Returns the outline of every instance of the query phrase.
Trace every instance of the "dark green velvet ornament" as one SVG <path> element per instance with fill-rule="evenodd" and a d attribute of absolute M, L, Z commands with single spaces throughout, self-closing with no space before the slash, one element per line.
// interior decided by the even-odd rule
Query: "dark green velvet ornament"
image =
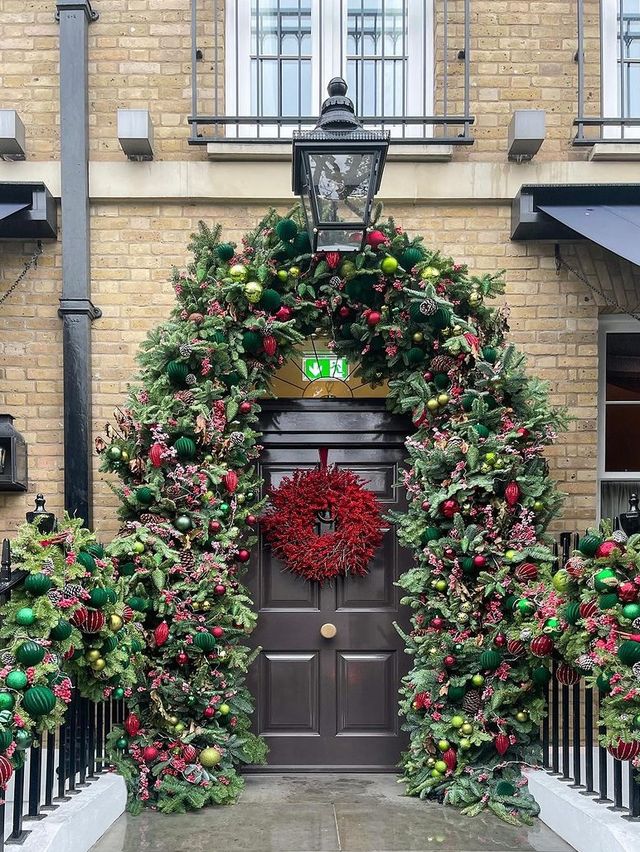
<path fill-rule="evenodd" d="M 600 610 L 606 610 L 612 608 L 618 604 L 618 596 L 614 593 L 606 593 L 600 595 L 598 601 L 598 605 Z"/>
<path fill-rule="evenodd" d="M 242 342 L 243 348 L 247 353 L 255 355 L 262 349 L 262 336 L 258 333 L 250 330 L 244 332 L 242 336 Z"/>
<path fill-rule="evenodd" d="M 0 751 L 4 752 L 10 746 L 13 741 L 13 735 L 11 729 L 7 729 L 0 731 Z"/>
<path fill-rule="evenodd" d="M 225 262 L 230 261 L 233 257 L 235 253 L 235 249 L 233 245 L 229 243 L 221 243 L 216 247 L 215 252 L 220 261 Z"/>
<path fill-rule="evenodd" d="M 105 654 L 109 653 L 116 649 L 118 645 L 118 639 L 116 635 L 112 636 L 109 636 L 105 641 L 102 646 L 102 653 Z"/>
<path fill-rule="evenodd" d="M 447 691 L 447 695 L 450 700 L 456 702 L 460 701 L 466 695 L 466 691 L 464 686 L 449 686 Z"/>
<path fill-rule="evenodd" d="M 91 554 L 94 558 L 103 559 L 105 555 L 105 550 L 103 546 L 98 542 L 91 542 L 85 545 L 85 550 Z"/>
<path fill-rule="evenodd" d="M 596 681 L 596 685 L 598 689 L 602 692 L 609 692 L 610 688 L 610 676 L 603 672 L 597 676 Z"/>
<path fill-rule="evenodd" d="M 105 606 L 109 599 L 108 591 L 105 588 L 97 587 L 90 591 L 90 603 L 92 607 L 99 609 Z"/>
<path fill-rule="evenodd" d="M 194 645 L 205 652 L 210 652 L 215 649 L 217 643 L 215 638 L 210 633 L 204 632 L 198 632 L 194 638 Z"/>
<path fill-rule="evenodd" d="M 33 686 L 24 693 L 23 700 L 23 705 L 29 714 L 34 717 L 40 717 L 48 714 L 55 708 L 56 700 L 54 693 L 48 687 L 42 686 Z"/>
<path fill-rule="evenodd" d="M 76 556 L 76 560 L 87 572 L 92 573 L 96 570 L 96 564 L 94 558 L 91 554 L 86 551 L 80 550 Z"/>
<path fill-rule="evenodd" d="M 473 427 L 479 437 L 484 438 L 488 438 L 490 434 L 490 430 L 483 424 L 477 423 Z"/>
<path fill-rule="evenodd" d="M 472 411 L 473 402 L 479 397 L 475 394 L 471 393 L 465 393 L 462 397 L 462 406 L 464 411 L 468 413 Z"/>
<path fill-rule="evenodd" d="M 228 373 L 223 375 L 221 378 L 223 383 L 228 387 L 230 387 L 239 383 L 241 378 L 239 373 L 235 370 L 233 370 Z"/>
<path fill-rule="evenodd" d="M 41 596 L 46 594 L 51 589 L 53 584 L 49 577 L 43 574 L 29 574 L 23 583 L 25 590 L 34 596 Z"/>
<path fill-rule="evenodd" d="M 485 651 L 480 655 L 479 662 L 480 668 L 484 670 L 491 671 L 496 670 L 500 665 L 502 661 L 501 655 L 495 650 L 490 649 Z"/>
<path fill-rule="evenodd" d="M 625 640 L 618 646 L 618 658 L 626 665 L 631 666 L 635 663 L 640 661 L 640 643 L 632 640 Z"/>
<path fill-rule="evenodd" d="M 533 682 L 537 685 L 542 686 L 547 684 L 551 678 L 551 672 L 547 667 L 543 666 L 538 666 L 533 670 L 532 674 L 532 678 Z"/>
<path fill-rule="evenodd" d="M 197 448 L 195 442 L 190 438 L 182 435 L 174 444 L 178 457 L 182 460 L 190 460 L 195 457 Z"/>
<path fill-rule="evenodd" d="M 131 608 L 137 611 L 142 612 L 146 611 L 148 607 L 149 601 L 148 599 L 137 596 L 131 596 L 126 602 Z"/>
<path fill-rule="evenodd" d="M 498 353 L 497 349 L 491 346 L 486 346 L 482 348 L 482 356 L 484 360 L 491 364 L 495 363 L 497 359 Z"/>
<path fill-rule="evenodd" d="M 415 323 L 420 325 L 424 325 L 430 323 L 431 317 L 423 313 L 420 309 L 421 302 L 411 302 L 409 306 L 409 313 L 411 320 Z"/>
<path fill-rule="evenodd" d="M 448 375 L 444 373 L 439 373 L 434 375 L 433 380 L 434 384 L 439 390 L 443 390 L 449 387 L 451 383 L 450 379 Z"/>
<path fill-rule="evenodd" d="M 442 329 L 447 327 L 451 323 L 452 313 L 443 306 L 439 306 L 436 311 L 430 319 L 430 321 L 434 328 Z"/>
<path fill-rule="evenodd" d="M 423 253 L 419 248 L 412 246 L 408 246 L 403 252 L 400 257 L 400 264 L 406 271 L 410 271 L 415 265 L 423 260 Z"/>
<path fill-rule="evenodd" d="M 472 557 L 464 557 L 461 561 L 462 570 L 466 574 L 471 574 L 475 569 L 474 563 Z"/>
<path fill-rule="evenodd" d="M 64 619 L 60 619 L 57 624 L 57 625 L 52 628 L 50 634 L 51 638 L 57 641 L 62 641 L 68 638 L 71 634 L 73 629 L 71 624 Z"/>
<path fill-rule="evenodd" d="M 440 537 L 440 533 L 439 529 L 433 526 L 428 526 L 422 533 L 420 539 L 422 544 L 426 545 L 433 541 L 437 541 Z"/>
<path fill-rule="evenodd" d="M 15 657 L 18 662 L 26 666 L 34 666 L 40 663 L 44 659 L 46 652 L 43 646 L 31 640 L 27 640 L 18 647 L 15 652 Z"/>
<path fill-rule="evenodd" d="M 261 309 L 274 313 L 278 311 L 282 304 L 282 299 L 279 293 L 273 289 L 265 289 L 262 294 L 259 304 Z"/>
<path fill-rule="evenodd" d="M 136 570 L 136 565 L 132 562 L 126 562 L 118 566 L 118 571 L 121 576 L 130 577 L 134 575 Z"/>
<path fill-rule="evenodd" d="M 603 540 L 599 535 L 592 534 L 588 534 L 579 540 L 578 548 L 583 555 L 590 558 L 594 556 L 597 549 Z"/>
<path fill-rule="evenodd" d="M 142 503 L 144 505 L 148 505 L 152 503 L 154 499 L 154 495 L 152 489 L 147 486 L 141 486 L 136 489 L 135 495 L 138 502 Z"/>
<path fill-rule="evenodd" d="M 166 367 L 166 373 L 171 382 L 175 385 L 183 385 L 189 372 L 188 366 L 182 362 L 173 360 L 175 361 L 169 361 Z"/>
<path fill-rule="evenodd" d="M 23 671 L 15 669 L 8 673 L 6 679 L 6 686 L 10 689 L 19 690 L 24 689 L 28 683 L 27 675 Z"/>
<path fill-rule="evenodd" d="M 283 218 L 276 224 L 275 229 L 277 236 L 283 241 L 290 241 L 294 239 L 298 232 L 298 228 L 295 222 L 288 218 Z"/>
<path fill-rule="evenodd" d="M 580 617 L 580 608 L 578 603 L 574 602 L 570 602 L 563 608 L 562 614 L 569 624 L 575 625 Z"/>
<path fill-rule="evenodd" d="M 293 245 L 298 255 L 310 254 L 311 250 L 311 244 L 308 232 L 305 230 L 300 230 L 293 239 Z"/>
<path fill-rule="evenodd" d="M 417 365 L 423 363 L 425 356 L 425 352 L 421 349 L 417 347 L 412 347 L 407 351 L 406 356 L 408 364 L 413 365 Z"/>

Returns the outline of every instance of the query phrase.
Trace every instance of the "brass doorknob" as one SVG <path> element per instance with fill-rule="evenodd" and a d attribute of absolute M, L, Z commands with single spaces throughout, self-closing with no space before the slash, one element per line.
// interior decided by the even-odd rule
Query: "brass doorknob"
<path fill-rule="evenodd" d="M 331 623 L 326 623 L 321 626 L 320 631 L 322 637 L 326 639 L 331 639 L 335 637 L 337 633 L 337 629 L 335 625 Z"/>

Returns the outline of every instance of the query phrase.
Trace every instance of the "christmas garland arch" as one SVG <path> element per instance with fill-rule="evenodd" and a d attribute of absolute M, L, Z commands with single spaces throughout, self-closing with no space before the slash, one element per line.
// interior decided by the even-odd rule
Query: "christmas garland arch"
<path fill-rule="evenodd" d="M 297 344 L 317 330 L 329 336 L 337 353 L 358 364 L 362 382 L 389 382 L 388 408 L 412 416 L 416 431 L 407 437 L 407 465 L 402 482 L 410 499 L 407 513 L 393 517 L 401 543 L 414 552 L 414 564 L 400 579 L 413 628 L 404 638 L 414 666 L 401 687 L 400 706 L 411 743 L 403 759 L 403 777 L 410 794 L 433 797 L 476 813 L 487 806 L 506 820 L 528 819 L 538 811 L 519 774 L 522 764 L 537 761 L 537 732 L 544 711 L 543 688 L 551 673 L 520 637 L 519 621 L 529 619 L 551 576 L 552 557 L 544 533 L 560 502 L 542 453 L 562 425 L 562 416 L 549 407 L 545 385 L 525 374 L 522 354 L 505 342 L 506 316 L 486 302 L 504 289 L 499 276 L 472 277 L 465 267 L 435 253 L 390 221 L 371 230 L 363 252 L 312 255 L 297 211 L 285 218 L 271 212 L 238 246 L 221 241 L 221 229 L 202 226 L 193 241 L 194 263 L 173 275 L 178 304 L 169 320 L 149 335 L 140 355 L 142 371 L 104 451 L 104 469 L 120 474 L 123 528 L 109 550 L 121 575 L 129 578 L 130 603 L 143 618 L 149 646 L 145 673 L 129 703 L 130 720 L 112 735 L 114 760 L 128 781 L 132 810 L 147 802 L 168 813 L 233 799 L 242 786 L 237 764 L 264 760 L 264 744 L 249 732 L 252 705 L 243 680 L 252 656 L 242 641 L 256 620 L 241 580 L 262 508 L 254 463 L 259 455 L 257 416 L 272 377 Z"/>

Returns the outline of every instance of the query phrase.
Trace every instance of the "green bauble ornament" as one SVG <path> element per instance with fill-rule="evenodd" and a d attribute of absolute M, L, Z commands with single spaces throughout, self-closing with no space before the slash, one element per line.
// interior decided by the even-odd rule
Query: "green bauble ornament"
<path fill-rule="evenodd" d="M 10 693 L 6 692 L 0 692 L 0 711 L 9 711 L 13 709 L 15 702 L 14 696 Z"/>
<path fill-rule="evenodd" d="M 450 311 L 443 306 L 439 306 L 436 311 L 430 319 L 431 323 L 435 329 L 443 329 L 450 325 L 452 315 Z"/>
<path fill-rule="evenodd" d="M 564 608 L 562 612 L 563 616 L 567 621 L 570 625 L 575 625 L 580 617 L 580 611 L 579 604 L 575 602 L 569 602 Z"/>
<path fill-rule="evenodd" d="M 553 637 L 557 637 L 560 633 L 560 620 L 556 617 L 549 617 L 545 622 L 543 628 L 543 632 Z"/>
<path fill-rule="evenodd" d="M 174 447 L 178 456 L 182 460 L 190 460 L 195 457 L 197 449 L 195 442 L 191 438 L 184 436 L 180 436 L 174 444 Z"/>
<path fill-rule="evenodd" d="M 293 257 L 311 253 L 311 243 L 309 235 L 306 229 L 298 232 L 293 241 L 293 246 L 295 253 Z"/>
<path fill-rule="evenodd" d="M 165 369 L 167 375 L 172 384 L 177 385 L 183 385 L 189 372 L 188 365 L 183 362 L 173 360 L 169 361 Z"/>
<path fill-rule="evenodd" d="M 611 592 L 600 595 L 598 601 L 598 605 L 601 610 L 605 610 L 610 609 L 617 605 L 619 601 L 617 596 L 614 592 Z"/>
<path fill-rule="evenodd" d="M 116 747 L 120 750 L 124 750 L 126 749 L 128 745 L 128 741 L 126 738 L 122 737 L 116 740 Z"/>
<path fill-rule="evenodd" d="M 618 584 L 618 579 L 615 572 L 611 569 L 603 569 L 595 574 L 593 579 L 594 583 L 594 588 L 599 592 L 611 592 Z"/>
<path fill-rule="evenodd" d="M 466 574 L 471 574 L 475 569 L 474 563 L 472 557 L 464 557 L 461 561 L 462 570 Z"/>
<path fill-rule="evenodd" d="M 244 290 L 244 294 L 248 302 L 252 304 L 256 304 L 261 300 L 264 291 L 262 285 L 256 281 L 250 281 L 245 284 Z"/>
<path fill-rule="evenodd" d="M 298 228 L 295 222 L 289 218 L 284 218 L 279 220 L 275 227 L 276 235 L 283 241 L 290 241 L 294 239 L 298 232 Z"/>
<path fill-rule="evenodd" d="M 464 686 L 449 686 L 447 693 L 449 700 L 456 702 L 462 700 L 466 693 Z"/>
<path fill-rule="evenodd" d="M 28 607 L 23 607 L 17 611 L 16 616 L 16 623 L 22 626 L 28 626 L 32 625 L 35 621 L 35 615 L 32 608 Z"/>
<path fill-rule="evenodd" d="M 223 502 L 219 504 L 218 509 L 221 514 L 225 515 L 229 512 L 230 508 L 229 504 L 225 502 Z"/>
<path fill-rule="evenodd" d="M 590 558 L 594 556 L 597 549 L 603 540 L 599 535 L 592 534 L 588 534 L 579 540 L 578 548 L 583 555 Z"/>
<path fill-rule="evenodd" d="M 633 620 L 640 617 L 640 604 L 633 602 L 635 603 L 629 603 L 623 606 L 622 613 L 624 617 L 630 620 Z"/>
<path fill-rule="evenodd" d="M 135 495 L 138 502 L 144 505 L 150 505 L 154 500 L 154 495 L 152 489 L 147 486 L 141 486 L 136 489 Z"/>
<path fill-rule="evenodd" d="M 266 311 L 273 313 L 278 311 L 282 304 L 282 299 L 279 293 L 273 289 L 264 289 L 260 299 L 260 307 Z"/>
<path fill-rule="evenodd" d="M 19 646 L 15 652 L 16 661 L 23 665 L 28 666 L 34 666 L 40 663 L 44 659 L 46 652 L 43 646 L 31 640 L 27 640 Z"/>
<path fill-rule="evenodd" d="M 51 589 L 53 584 L 49 577 L 43 574 L 29 574 L 23 583 L 25 590 L 34 596 L 41 596 L 46 594 Z"/>
<path fill-rule="evenodd" d="M 490 434 L 490 430 L 483 424 L 478 423 L 473 426 L 474 429 L 480 438 L 487 438 Z"/>
<path fill-rule="evenodd" d="M 256 355 L 262 349 L 262 336 L 256 332 L 252 331 L 245 331 L 242 336 L 242 345 L 244 350 L 249 354 Z"/>
<path fill-rule="evenodd" d="M 625 640 L 618 646 L 618 658 L 626 665 L 631 666 L 635 663 L 640 661 L 640 643 L 632 640 Z"/>
<path fill-rule="evenodd" d="M 549 681 L 551 677 L 551 672 L 547 667 L 543 666 L 538 666 L 533 670 L 532 675 L 532 679 L 535 684 L 541 686 L 546 685 Z"/>
<path fill-rule="evenodd" d="M 86 551 L 96 558 L 101 559 L 105 557 L 105 551 L 103 546 L 98 542 L 89 542 L 85 547 Z"/>
<path fill-rule="evenodd" d="M 493 671 L 499 667 L 502 661 L 500 653 L 491 649 L 481 653 L 479 660 L 480 669 Z"/>
<path fill-rule="evenodd" d="M 113 692 L 113 698 L 117 700 L 121 700 L 124 696 L 124 689 L 121 687 L 117 687 Z"/>
<path fill-rule="evenodd" d="M 192 527 L 192 522 L 190 518 L 186 515 L 181 515 L 176 518 L 174 524 L 175 528 L 180 532 L 185 533 L 189 531 Z"/>
<path fill-rule="evenodd" d="M 477 394 L 471 393 L 465 393 L 462 397 L 462 407 L 465 412 L 471 412 L 474 400 L 478 398 Z"/>
<path fill-rule="evenodd" d="M 422 532 L 420 539 L 422 544 L 425 545 L 429 544 L 430 542 L 437 541 L 440 537 L 440 533 L 437 527 L 429 526 Z"/>
<path fill-rule="evenodd" d="M 434 376 L 433 381 L 435 385 L 438 389 L 443 390 L 449 387 L 451 383 L 448 375 L 444 373 L 439 373 Z"/>
<path fill-rule="evenodd" d="M 526 616 L 530 615 L 534 612 L 536 608 L 535 604 L 531 601 L 527 599 L 519 599 L 516 603 L 515 608 L 521 615 Z"/>
<path fill-rule="evenodd" d="M 209 652 L 213 651 L 217 646 L 216 640 L 210 633 L 204 632 L 198 632 L 194 638 L 194 645 L 204 651 Z"/>
<path fill-rule="evenodd" d="M 107 589 L 100 587 L 93 588 L 90 593 L 90 603 L 92 607 L 99 609 L 106 605 L 109 600 L 109 594 Z"/>
<path fill-rule="evenodd" d="M 210 747 L 202 750 L 199 754 L 199 759 L 202 766 L 206 768 L 212 768 L 222 761 L 222 754 L 216 748 Z"/>
<path fill-rule="evenodd" d="M 143 598 L 139 596 L 131 596 L 126 602 L 131 608 L 139 612 L 143 612 L 146 611 L 149 601 L 147 598 Z"/>
<path fill-rule="evenodd" d="M 245 281 L 248 273 L 246 266 L 242 264 L 236 264 L 231 266 L 229 270 L 229 274 L 232 279 L 239 282 Z"/>
<path fill-rule="evenodd" d="M 138 639 L 134 638 L 131 642 L 131 648 L 134 653 L 138 653 L 142 651 L 145 645 Z"/>
<path fill-rule="evenodd" d="M 103 654 L 107 654 L 113 651 L 118 645 L 119 639 L 114 635 L 108 637 L 103 644 L 101 649 Z"/>
<path fill-rule="evenodd" d="M 422 261 L 423 257 L 423 253 L 419 248 L 412 246 L 408 246 L 404 251 L 400 257 L 400 262 L 403 268 L 407 271 L 411 270 L 414 266 Z"/>
<path fill-rule="evenodd" d="M 498 352 L 496 348 L 489 346 L 487 346 L 482 348 L 482 355 L 485 361 L 491 364 L 495 363 L 497 359 Z"/>
<path fill-rule="evenodd" d="M 113 445 L 108 448 L 107 454 L 108 458 L 113 461 L 119 461 L 122 455 L 122 451 L 120 447 L 116 445 Z"/>
<path fill-rule="evenodd" d="M 557 591 L 562 593 L 568 591 L 573 584 L 572 578 L 565 569 L 560 569 L 553 575 L 552 582 L 553 588 Z"/>
<path fill-rule="evenodd" d="M 35 686 L 28 689 L 24 694 L 22 703 L 27 712 L 34 717 L 40 717 L 46 715 L 52 711 L 56 704 L 56 699 L 54 693 L 48 687 L 42 686 Z"/>
<path fill-rule="evenodd" d="M 130 577 L 134 575 L 136 571 L 136 565 L 132 562 L 126 562 L 119 565 L 118 572 L 121 576 Z"/>
<path fill-rule="evenodd" d="M 216 247 L 215 252 L 217 256 L 221 261 L 226 263 L 232 259 L 235 253 L 235 247 L 230 243 L 221 243 Z"/>
<path fill-rule="evenodd" d="M 406 354 L 407 362 L 411 365 L 416 365 L 421 364 L 424 360 L 425 356 L 425 352 L 421 349 L 417 347 L 413 347 L 408 350 Z"/>
<path fill-rule="evenodd" d="M 76 554 L 76 560 L 87 572 L 92 573 L 96 570 L 96 564 L 93 556 L 89 552 L 82 550 Z"/>
<path fill-rule="evenodd" d="M 18 751 L 24 751 L 32 745 L 33 739 L 32 735 L 27 731 L 22 729 L 16 730 L 15 737 L 16 747 Z"/>
<path fill-rule="evenodd" d="M 596 685 L 598 689 L 602 692 L 608 692 L 610 689 L 610 676 L 605 673 L 602 673 L 597 676 L 596 681 Z"/>
<path fill-rule="evenodd" d="M 11 729 L 5 729 L 0 731 L 0 751 L 4 752 L 10 746 L 13 741 L 13 737 Z"/>

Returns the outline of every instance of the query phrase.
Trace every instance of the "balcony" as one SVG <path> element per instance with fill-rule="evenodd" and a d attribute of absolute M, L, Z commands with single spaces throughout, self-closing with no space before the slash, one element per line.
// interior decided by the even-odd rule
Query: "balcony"
<path fill-rule="evenodd" d="M 577 25 L 578 113 L 574 123 L 576 130 L 572 143 L 577 146 L 592 146 L 598 143 L 615 144 L 640 142 L 640 7 L 631 0 L 600 0 L 598 4 L 577 0 Z"/>
<path fill-rule="evenodd" d="M 340 74 L 347 80 L 356 111 L 365 126 L 389 129 L 394 143 L 409 146 L 472 145 L 470 105 L 470 0 L 372 0 L 202 0 L 191 0 L 192 58 L 190 144 L 223 146 L 228 143 L 275 145 L 290 141 L 293 132 L 314 127 L 329 79 Z"/>

